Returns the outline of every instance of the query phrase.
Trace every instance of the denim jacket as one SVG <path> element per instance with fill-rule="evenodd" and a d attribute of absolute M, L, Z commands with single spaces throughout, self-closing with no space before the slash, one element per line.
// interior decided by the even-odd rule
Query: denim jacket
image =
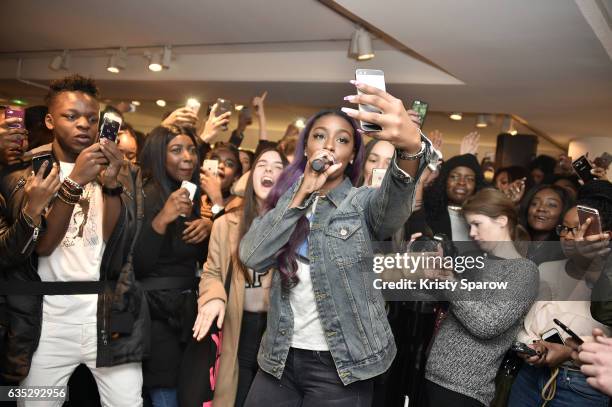
<path fill-rule="evenodd" d="M 314 213 L 308 238 L 310 269 L 315 301 L 325 337 L 339 376 L 345 385 L 382 374 L 389 368 L 396 354 L 396 346 L 388 323 L 381 292 L 373 288 L 367 273 L 371 273 L 372 240 L 384 240 L 405 223 L 411 213 L 416 183 L 426 164 L 422 158 L 415 180 L 396 167 L 395 157 L 379 188 L 353 188 L 348 178 L 324 197 L 320 197 Z M 275 208 L 255 220 L 240 244 L 240 258 L 246 266 L 255 270 L 262 270 L 276 265 L 275 255 L 288 241 L 300 217 L 304 216 L 315 197 L 313 193 L 300 207 L 288 208 L 301 183 L 301 178 L 280 198 Z M 258 355 L 259 367 L 280 380 L 289 350 L 293 331 L 293 316 L 289 298 L 289 290 L 282 287 L 280 273 L 275 271 L 272 281 L 267 326 Z"/>

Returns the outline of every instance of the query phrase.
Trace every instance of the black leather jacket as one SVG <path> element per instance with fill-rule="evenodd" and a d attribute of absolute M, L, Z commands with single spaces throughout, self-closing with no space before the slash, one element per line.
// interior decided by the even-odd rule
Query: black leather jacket
<path fill-rule="evenodd" d="M 105 247 L 100 272 L 100 280 L 111 282 L 98 297 L 98 345 L 96 366 L 101 367 L 140 361 L 148 355 L 149 318 L 148 307 L 141 288 L 136 281 L 131 265 L 130 244 L 136 240 L 143 215 L 143 201 L 140 168 L 124 164 L 118 178 L 124 188 L 121 198 L 122 208 L 121 214 L 113 232 Z M 23 224 L 21 211 L 25 198 L 24 189 L 25 181 L 32 168 L 28 166 L 6 168 L 0 178 L 0 193 L 5 199 L 4 205 L 0 205 L 0 246 L 2 261 L 0 279 L 11 282 L 41 281 L 37 272 L 38 258 L 30 240 L 32 229 Z M 0 367 L 2 375 L 6 380 L 17 382 L 28 376 L 32 356 L 38 346 L 41 331 L 42 315 L 42 295 L 6 295 L 6 323 L 8 332 L 4 349 L 0 355 Z M 37 149 L 36 153 L 52 150 L 50 144 Z M 10 257 L 4 258 L 5 251 Z"/>

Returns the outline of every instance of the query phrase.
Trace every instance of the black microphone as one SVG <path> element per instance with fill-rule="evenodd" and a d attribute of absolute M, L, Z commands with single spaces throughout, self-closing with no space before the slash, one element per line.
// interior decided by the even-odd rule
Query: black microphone
<path fill-rule="evenodd" d="M 326 157 L 321 157 L 323 158 L 318 158 L 312 161 L 311 166 L 312 170 L 318 173 L 323 173 L 324 169 L 327 164 L 332 165 L 333 163 L 332 161 L 327 159 Z"/>

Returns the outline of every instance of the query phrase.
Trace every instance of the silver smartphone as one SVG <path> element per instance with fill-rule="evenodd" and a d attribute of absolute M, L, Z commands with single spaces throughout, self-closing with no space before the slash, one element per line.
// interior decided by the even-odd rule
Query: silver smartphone
<path fill-rule="evenodd" d="M 385 84 L 384 73 L 382 70 L 366 69 L 357 69 L 355 73 L 355 77 L 357 81 L 377 88 L 386 91 Z M 364 121 L 360 121 L 361 130 L 373 132 L 383 130 L 380 126 L 376 124 Z M 368 112 L 381 113 L 381 111 L 370 105 L 359 104 L 359 110 L 363 112 Z M 363 94 L 363 92 L 358 89 L 358 94 Z"/>

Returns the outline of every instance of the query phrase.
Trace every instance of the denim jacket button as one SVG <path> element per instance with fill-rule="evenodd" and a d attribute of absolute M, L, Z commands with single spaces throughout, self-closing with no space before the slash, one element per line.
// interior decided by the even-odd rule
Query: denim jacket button
<path fill-rule="evenodd" d="M 340 235 L 342 236 L 346 236 L 348 232 L 347 231 L 347 230 L 343 228 L 343 229 L 340 230 Z"/>

